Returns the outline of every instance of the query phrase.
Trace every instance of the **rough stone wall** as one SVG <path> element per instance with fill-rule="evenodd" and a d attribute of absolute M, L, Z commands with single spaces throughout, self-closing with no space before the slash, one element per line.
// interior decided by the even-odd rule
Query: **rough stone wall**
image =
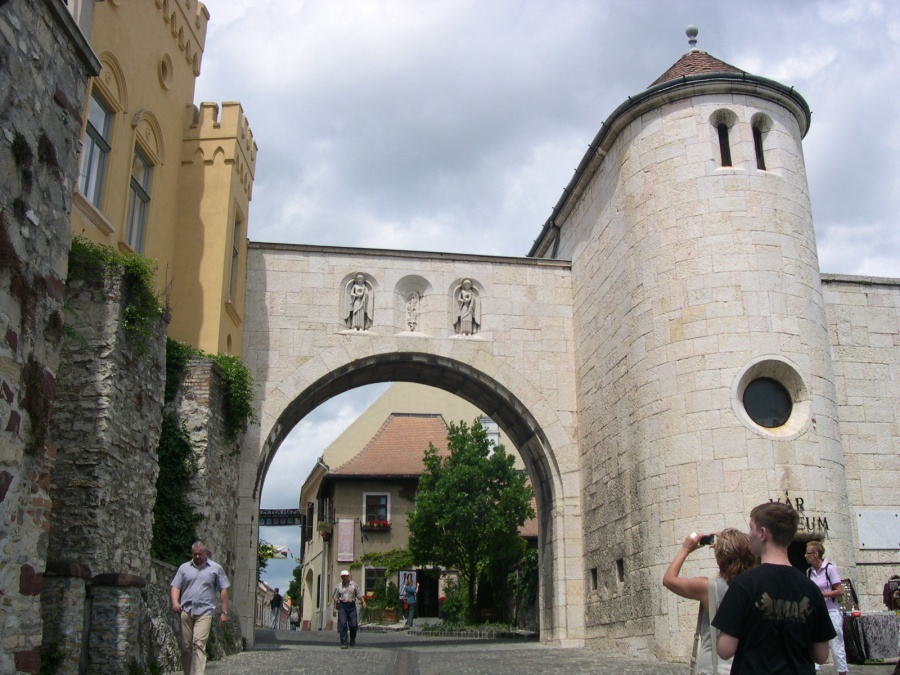
<path fill-rule="evenodd" d="M 222 374 L 218 364 L 207 358 L 194 358 L 188 362 L 182 387 L 176 397 L 175 404 L 178 416 L 188 433 L 193 450 L 197 471 L 192 479 L 188 498 L 195 511 L 205 519 L 197 527 L 198 536 L 207 543 L 211 559 L 223 566 L 230 580 L 234 581 L 236 541 L 236 522 L 240 440 L 233 441 L 228 439 L 225 432 L 225 407 L 222 389 Z M 185 561 L 190 556 L 186 550 Z"/>
<path fill-rule="evenodd" d="M 57 661 L 54 667 L 57 674 L 78 673 L 83 656 L 86 600 L 92 575 L 90 568 L 73 563 L 51 563 L 47 565 L 41 597 L 41 610 L 44 629 L 42 645 L 44 658 L 52 658 Z"/>
<path fill-rule="evenodd" d="M 847 466 L 848 495 L 851 515 L 858 511 L 897 511 L 900 506 L 900 362 L 900 284 L 899 280 L 827 275 L 822 279 L 835 369 L 835 378 Z M 896 571 L 897 550 L 862 549 L 855 518 L 850 546 L 855 554 L 856 568 L 853 580 L 863 612 L 884 610 L 881 594 L 883 584 Z M 826 549 L 826 557 L 833 560 L 845 577 L 848 564 Z"/>
<path fill-rule="evenodd" d="M 94 577 L 91 587 L 91 626 L 85 671 L 89 675 L 107 675 L 111 673 L 127 673 L 132 665 L 145 666 L 144 654 L 140 652 L 140 640 L 136 640 L 143 607 L 140 590 L 147 584 L 143 578 L 127 574 L 102 574 Z"/>
<path fill-rule="evenodd" d="M 49 488 L 54 504 L 50 530 L 49 559 L 71 560 L 90 567 L 95 574 L 114 573 L 147 576 L 150 570 L 150 548 L 158 466 L 156 450 L 160 433 L 165 369 L 165 320 L 159 320 L 153 334 L 147 338 L 143 354 L 124 330 L 123 280 L 120 275 L 107 274 L 102 280 L 70 280 L 67 294 L 68 318 L 71 333 L 64 341 L 58 380 L 58 397 L 52 428 L 52 439 L 57 446 L 57 462 Z"/>
<path fill-rule="evenodd" d="M 141 652 L 146 655 L 146 663 L 156 663 L 162 672 L 179 671 L 181 667 L 179 644 L 180 623 L 178 617 L 171 609 L 169 586 L 176 572 L 176 567 L 157 560 L 153 560 L 147 586 L 142 589 L 144 608 L 141 621 L 140 632 Z"/>
<path fill-rule="evenodd" d="M 42 626 L 38 597 L 45 565 L 50 512 L 49 479 L 55 455 L 54 445 L 45 443 L 46 427 L 54 397 L 63 319 L 64 280 L 70 239 L 68 216 L 77 168 L 78 141 L 82 122 L 79 109 L 84 99 L 88 77 L 99 72 L 99 64 L 61 2 L 57 0 L 9 0 L 0 13 L 0 561 L 0 627 L 0 672 L 37 672 Z"/>

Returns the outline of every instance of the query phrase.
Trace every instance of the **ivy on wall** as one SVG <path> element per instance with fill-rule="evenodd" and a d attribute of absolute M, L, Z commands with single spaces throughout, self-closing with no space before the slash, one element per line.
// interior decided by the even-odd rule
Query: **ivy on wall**
<path fill-rule="evenodd" d="M 137 355 L 144 355 L 156 323 L 164 313 L 165 308 L 154 288 L 153 281 L 157 263 L 140 255 L 125 255 L 108 246 L 93 243 L 82 237 L 73 238 L 69 259 L 68 283 L 76 279 L 98 287 L 111 267 L 120 270 L 123 278 L 124 328 Z"/>
<path fill-rule="evenodd" d="M 197 540 L 196 527 L 204 517 L 196 513 L 187 498 L 191 478 L 196 471 L 189 435 L 175 412 L 165 412 L 163 418 L 158 453 L 160 470 L 157 482 L 157 496 L 154 512 L 154 527 L 151 548 L 155 558 L 178 565 L 183 561 L 184 552 Z M 245 428 L 248 421 L 253 419 L 251 410 L 252 382 L 249 372 L 237 358 L 225 355 L 211 356 L 188 345 L 168 338 L 166 345 L 166 377 L 164 393 L 164 404 L 172 404 L 183 382 L 189 360 L 194 357 L 201 356 L 213 359 L 221 368 L 223 375 L 226 435 L 230 441 L 236 440 Z"/>
<path fill-rule="evenodd" d="M 408 549 L 401 548 L 382 552 L 368 552 L 361 557 L 359 562 L 364 563 L 373 567 L 384 567 L 388 575 L 403 569 L 411 569 L 414 564 L 413 556 Z"/>
<path fill-rule="evenodd" d="M 237 357 L 222 354 L 211 355 L 183 343 L 168 339 L 167 344 L 165 403 L 173 401 L 183 379 L 187 363 L 190 358 L 199 356 L 209 358 L 216 362 L 221 369 L 224 394 L 225 431 L 229 441 L 235 441 L 245 429 L 248 422 L 255 421 L 252 409 L 252 378 L 248 370 Z"/>
<path fill-rule="evenodd" d="M 178 566 L 183 562 L 185 553 L 197 539 L 196 528 L 203 517 L 195 512 L 187 499 L 190 480 L 196 470 L 192 449 L 187 431 L 174 412 L 166 412 L 163 416 L 161 433 L 158 448 L 159 473 L 156 486 L 157 494 L 154 509 L 153 534 L 151 544 L 151 555 L 155 558 Z"/>

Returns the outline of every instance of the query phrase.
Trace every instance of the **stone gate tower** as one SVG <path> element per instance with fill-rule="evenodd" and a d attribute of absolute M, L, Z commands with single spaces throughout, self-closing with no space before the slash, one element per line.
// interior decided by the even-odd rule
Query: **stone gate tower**
<path fill-rule="evenodd" d="M 801 141 L 810 125 L 810 107 L 791 87 L 747 73 L 693 48 L 645 91 L 628 99 L 605 121 L 529 255 L 571 260 L 578 397 L 578 442 L 581 448 L 584 523 L 586 638 L 589 645 L 630 652 L 646 649 L 661 657 L 682 657 L 697 606 L 679 601 L 660 586 L 663 571 L 683 538 L 692 531 L 710 532 L 730 525 L 746 530 L 749 509 L 771 498 L 800 499 L 806 514 L 827 514 L 833 556 L 851 562 L 851 530 L 832 361 Z M 715 573 L 713 555 L 694 554 L 684 573 Z"/>

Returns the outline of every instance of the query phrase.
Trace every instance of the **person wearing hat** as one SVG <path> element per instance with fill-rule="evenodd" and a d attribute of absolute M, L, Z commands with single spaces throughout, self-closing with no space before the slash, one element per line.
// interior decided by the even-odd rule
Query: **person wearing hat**
<path fill-rule="evenodd" d="M 350 574 L 348 570 L 340 571 L 341 581 L 335 588 L 333 594 L 334 607 L 333 614 L 338 616 L 338 625 L 341 645 L 341 649 L 346 649 L 351 646 L 355 646 L 355 640 L 358 629 L 358 618 L 356 604 L 357 599 L 361 600 L 364 609 L 367 608 L 366 600 L 357 584 L 350 579 Z"/>

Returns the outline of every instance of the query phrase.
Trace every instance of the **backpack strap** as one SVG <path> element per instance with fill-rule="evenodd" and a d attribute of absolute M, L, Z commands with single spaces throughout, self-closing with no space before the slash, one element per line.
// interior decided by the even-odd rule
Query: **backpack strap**
<path fill-rule="evenodd" d="M 713 626 L 712 622 L 716 614 L 719 604 L 720 599 L 718 593 L 718 588 L 717 579 L 713 577 L 708 577 L 708 602 L 709 622 L 710 640 L 711 638 L 712 668 L 714 673 L 718 673 L 719 663 L 719 658 L 717 652 L 717 642 L 719 631 Z"/>
<path fill-rule="evenodd" d="M 702 616 L 703 612 L 701 605 L 698 610 L 697 622 L 694 635 L 692 652 L 690 664 L 690 675 L 696 675 L 697 671 L 697 659 L 701 637 Z"/>

